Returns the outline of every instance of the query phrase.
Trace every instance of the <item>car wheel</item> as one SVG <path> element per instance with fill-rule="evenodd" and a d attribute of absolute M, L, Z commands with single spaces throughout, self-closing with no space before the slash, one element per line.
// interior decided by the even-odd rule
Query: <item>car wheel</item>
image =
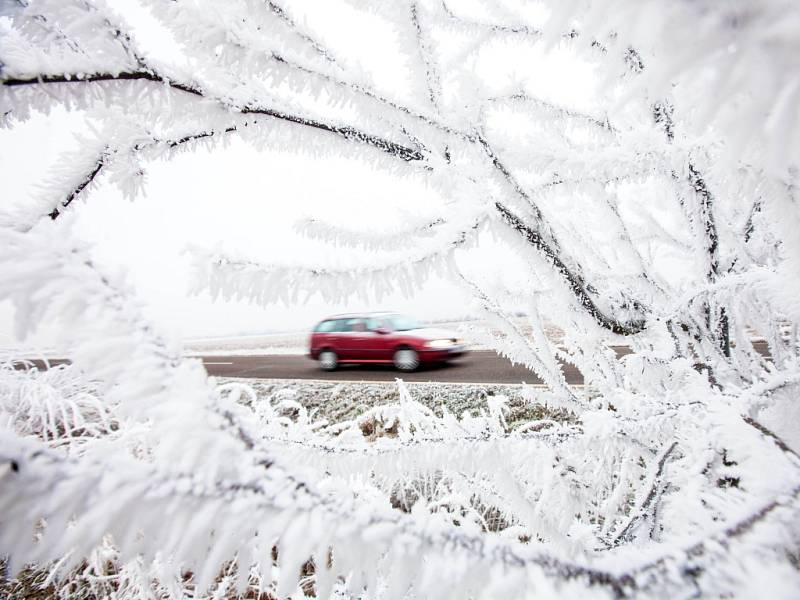
<path fill-rule="evenodd" d="M 332 371 L 336 369 L 338 365 L 338 356 L 334 351 L 330 350 L 324 350 L 320 352 L 318 360 L 321 368 L 326 371 Z"/>
<path fill-rule="evenodd" d="M 401 348 L 394 353 L 393 362 L 396 368 L 401 371 L 413 371 L 418 367 L 420 362 L 418 353 L 412 349 L 408 348 Z"/>

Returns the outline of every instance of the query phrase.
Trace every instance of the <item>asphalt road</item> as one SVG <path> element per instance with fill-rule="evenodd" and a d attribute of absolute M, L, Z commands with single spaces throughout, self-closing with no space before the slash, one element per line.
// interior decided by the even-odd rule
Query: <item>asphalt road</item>
<path fill-rule="evenodd" d="M 316 361 L 302 355 L 282 355 L 202 356 L 207 372 L 211 375 L 225 377 L 277 379 L 297 379 L 364 382 L 391 381 L 398 377 L 410 382 L 489 383 L 517 383 L 541 384 L 542 380 L 524 366 L 516 365 L 492 351 L 473 351 L 451 362 L 443 364 L 423 365 L 416 371 L 407 373 L 401 372 L 388 365 L 340 365 L 336 371 L 330 372 L 321 370 Z M 583 384 L 583 376 L 573 365 L 561 364 L 569 384 Z M 19 369 L 31 365 L 41 369 L 47 368 L 43 360 L 37 359 L 16 362 Z M 62 359 L 54 359 L 47 362 L 53 366 L 69 362 Z M 622 348 L 623 353 L 627 353 L 627 348 Z"/>
<path fill-rule="evenodd" d="M 202 360 L 210 375 L 226 377 L 280 379 L 307 379 L 341 381 L 392 381 L 398 377 L 410 382 L 497 383 L 514 383 L 541 384 L 542 380 L 524 366 L 516 365 L 492 351 L 474 351 L 449 363 L 423 366 L 415 372 L 402 373 L 387 365 L 343 365 L 333 372 L 322 371 L 314 360 L 302 355 L 226 356 L 203 356 Z M 562 363 L 562 369 L 569 384 L 578 385 L 583 384 L 583 376 L 573 365 Z M 46 365 L 40 360 L 18 362 L 21 369 L 26 364 L 42 368 Z M 754 343 L 755 348 L 764 355 L 768 357 L 766 343 L 758 341 Z M 630 348 L 623 346 L 614 346 L 617 357 L 630 353 Z M 49 361 L 53 365 L 67 362 L 61 359 Z"/>
<path fill-rule="evenodd" d="M 203 361 L 210 375 L 229 377 L 291 379 L 320 379 L 336 381 L 393 381 L 398 377 L 410 382 L 495 383 L 515 383 L 542 384 L 542 380 L 524 366 L 516 365 L 492 351 L 474 351 L 453 361 L 443 364 L 423 365 L 417 371 L 406 373 L 400 372 L 389 365 L 341 365 L 336 371 L 328 372 L 321 370 L 315 361 L 305 356 L 289 355 L 257 356 L 204 356 Z M 569 384 L 583 384 L 583 375 L 573 366 L 562 362 L 562 368 Z M 614 348 L 619 355 L 630 353 L 627 347 Z"/>

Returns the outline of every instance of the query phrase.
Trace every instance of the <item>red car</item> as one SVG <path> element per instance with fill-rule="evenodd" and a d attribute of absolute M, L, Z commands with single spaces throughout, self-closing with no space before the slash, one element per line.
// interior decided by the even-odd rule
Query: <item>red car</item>
<path fill-rule="evenodd" d="M 462 341 L 451 331 L 426 327 L 410 317 L 394 313 L 365 313 L 333 316 L 322 321 L 315 327 L 311 335 L 309 356 L 318 361 L 323 370 L 333 370 L 342 363 L 374 363 L 393 364 L 398 370 L 413 371 L 423 362 L 442 362 L 465 354 L 466 350 Z"/>

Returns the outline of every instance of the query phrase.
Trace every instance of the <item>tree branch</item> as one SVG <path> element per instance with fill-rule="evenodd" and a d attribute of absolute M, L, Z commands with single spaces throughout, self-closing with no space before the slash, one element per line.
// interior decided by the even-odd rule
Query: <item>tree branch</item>
<path fill-rule="evenodd" d="M 445 0 L 442 0 L 441 4 L 442 10 L 448 19 L 463 26 L 472 27 L 478 27 L 490 30 L 495 33 L 523 35 L 538 38 L 542 37 L 543 31 L 523 25 L 510 25 L 499 23 L 495 23 L 483 22 L 464 18 L 454 13 Z M 567 37 L 574 37 L 574 35 L 568 34 L 563 34 Z"/>
<path fill-rule="evenodd" d="M 440 109 L 439 102 L 440 88 L 441 84 L 439 76 L 432 62 L 430 49 L 424 37 L 423 31 L 419 19 L 419 7 L 417 3 L 411 3 L 411 19 L 417 41 L 417 45 L 421 59 L 425 69 L 425 77 L 430 101 L 433 108 L 438 113 Z"/>
<path fill-rule="evenodd" d="M 70 192 L 65 200 L 61 204 L 61 209 L 67 208 L 87 186 L 93 182 L 107 163 L 108 153 L 108 148 L 98 159 L 94 168 L 86 176 L 77 187 Z M 60 209 L 56 207 L 47 215 L 53 220 L 57 219 L 62 213 Z"/>
<path fill-rule="evenodd" d="M 4 86 L 14 87 L 27 85 L 50 84 L 85 83 L 112 81 L 149 81 L 167 85 L 171 88 L 200 97 L 213 99 L 226 107 L 244 114 L 259 114 L 335 134 L 346 139 L 366 144 L 409 162 L 424 160 L 425 155 L 420 151 L 374 135 L 363 132 L 353 127 L 334 125 L 311 119 L 264 107 L 250 105 L 239 108 L 213 97 L 193 86 L 163 78 L 150 71 L 137 71 L 114 74 L 99 73 L 82 76 L 58 75 L 41 76 L 37 78 L 21 79 L 7 79 L 2 82 Z"/>
<path fill-rule="evenodd" d="M 582 279 L 571 271 L 565 264 L 554 249 L 543 238 L 541 234 L 527 225 L 515 214 L 499 201 L 495 204 L 504 221 L 514 229 L 532 245 L 540 251 L 565 281 L 581 307 L 586 310 L 598 325 L 619 335 L 634 335 L 644 330 L 645 322 L 644 318 L 622 322 L 606 314 L 599 309 L 589 294 Z"/>
<path fill-rule="evenodd" d="M 793 461 L 796 465 L 800 466 L 800 455 L 794 450 L 782 439 L 776 434 L 750 416 L 743 416 L 743 420 L 749 425 L 771 440 L 781 451 L 792 457 Z"/>
<path fill-rule="evenodd" d="M 530 369 L 534 370 L 552 391 L 560 393 L 569 400 L 579 405 L 581 403 L 569 387 L 562 371 L 552 354 L 548 357 L 543 358 L 540 351 L 507 315 L 496 302 L 492 301 L 480 287 L 460 273 L 461 278 L 467 285 L 475 297 L 480 300 L 485 310 L 499 319 L 506 326 L 506 334 L 511 334 L 530 354 L 535 364 L 523 362 Z M 518 360 L 517 356 L 513 356 L 505 352 L 499 351 L 514 362 Z M 549 349 L 549 342 L 545 339 L 543 345 Z"/>
<path fill-rule="evenodd" d="M 559 106 L 551 102 L 520 92 L 511 94 L 492 97 L 488 99 L 489 102 L 496 103 L 506 103 L 517 102 L 530 104 L 544 109 L 560 116 L 582 121 L 589 124 L 612 133 L 616 131 L 608 119 L 601 120 L 591 115 L 583 113 L 570 109 Z"/>
<path fill-rule="evenodd" d="M 277 16 L 282 21 L 298 36 L 306 42 L 321 56 L 326 60 L 335 64 L 336 60 L 332 55 L 329 50 L 309 35 L 301 31 L 294 20 L 288 15 L 284 9 L 272 0 L 268 0 L 267 5 L 271 12 Z"/>
<path fill-rule="evenodd" d="M 60 207 L 55 208 L 47 215 L 54 221 L 63 214 L 63 209 L 66 209 L 88 185 L 94 181 L 100 173 L 109 164 L 109 160 L 111 150 L 107 147 L 97 160 L 95 168 L 82 180 L 80 184 L 69 193 L 64 201 L 60 203 Z M 211 137 L 219 133 L 229 133 L 237 130 L 237 126 L 232 126 L 218 132 L 205 132 L 185 136 L 176 140 L 167 140 L 163 142 L 171 149 L 191 141 Z M 149 144 L 137 144 L 133 146 L 134 150 L 140 151 L 153 144 L 163 140 L 154 140 Z"/>
<path fill-rule="evenodd" d="M 599 325 L 619 335 L 631 335 L 644 330 L 644 318 L 627 323 L 621 323 L 603 313 L 590 297 L 582 278 L 571 271 L 560 256 L 561 250 L 555 238 L 550 233 L 545 240 L 540 232 L 535 232 L 509 211 L 505 206 L 498 202 L 496 206 L 502 217 L 538 249 L 566 280 L 581 306 L 586 309 Z M 216 101 L 243 114 L 260 114 L 335 134 L 346 139 L 366 144 L 407 161 L 424 160 L 425 156 L 421 151 L 366 133 L 354 127 L 333 125 L 267 108 L 255 106 L 236 107 L 212 97 Z M 207 94 L 197 87 L 163 78 L 150 70 L 117 73 L 99 73 L 81 76 L 63 75 L 50 75 L 26 79 L 8 79 L 3 81 L 3 85 L 11 87 L 30 85 L 104 82 L 109 81 L 147 81 L 167 85 L 171 88 L 203 98 L 209 98 Z M 527 201 L 537 221 L 547 223 L 540 210 L 493 151 L 484 138 L 471 136 L 461 133 L 463 139 L 481 144 L 494 166 L 512 186 L 515 192 Z M 447 128 L 443 128 L 450 133 L 459 133 Z M 429 119 L 425 119 L 428 124 L 432 124 Z M 372 96 L 380 101 L 380 97 Z"/>
<path fill-rule="evenodd" d="M 627 539 L 636 524 L 645 516 L 656 497 L 661 486 L 661 478 L 667 461 L 677 446 L 677 442 L 673 442 L 665 451 L 663 451 L 656 464 L 656 470 L 652 477 L 652 481 L 647 494 L 639 506 L 632 510 L 628 522 L 612 540 L 610 545 L 615 546 Z"/>
<path fill-rule="evenodd" d="M 700 215 L 703 224 L 706 244 L 706 252 L 708 260 L 707 280 L 712 283 L 716 281 L 719 276 L 719 237 L 713 211 L 714 198 L 704 178 L 690 161 L 688 165 L 689 181 L 700 202 Z M 730 358 L 730 333 L 728 317 L 724 306 L 717 311 L 712 311 L 712 307 L 706 303 L 704 307 L 707 328 L 711 337 L 716 343 L 719 350 L 725 358 Z"/>
<path fill-rule="evenodd" d="M 670 553 L 633 570 L 629 575 L 634 581 L 657 585 L 663 594 L 663 579 L 654 574 L 654 571 L 668 577 L 670 573 L 677 573 L 686 578 L 696 581 L 705 570 L 701 562 L 701 558 L 715 550 L 725 549 L 729 552 L 734 552 L 729 547 L 732 542 L 745 535 L 779 508 L 789 508 L 797 502 L 800 497 L 800 486 L 796 486 L 779 500 L 773 500 L 763 505 L 749 515 L 729 525 L 719 533 Z M 682 557 L 684 564 L 676 563 Z M 638 587 L 635 583 L 632 587 Z"/>
<path fill-rule="evenodd" d="M 488 543 L 483 538 L 460 531 L 453 527 L 437 529 L 423 528 L 409 515 L 365 511 L 358 503 L 320 494 L 305 482 L 278 468 L 270 479 L 245 481 L 221 480 L 209 485 L 199 484 L 195 474 L 168 471 L 130 459 L 112 467 L 100 459 L 78 459 L 57 453 L 42 445 L 25 440 L 4 452 L 0 464 L 10 464 L 19 498 L 30 497 L 35 488 L 34 483 L 44 475 L 61 486 L 70 486 L 71 500 L 80 500 L 86 511 L 103 499 L 88 496 L 104 482 L 108 489 L 130 489 L 147 480 L 149 488 L 161 490 L 159 495 L 149 498 L 151 511 L 161 498 L 171 497 L 192 506 L 189 501 L 206 502 L 227 499 L 225 506 L 230 508 L 232 499 L 238 501 L 239 513 L 231 512 L 222 515 L 230 524 L 232 513 L 243 519 L 242 502 L 249 512 L 261 513 L 277 518 L 276 509 L 283 518 L 298 519 L 303 514 L 316 513 L 335 524 L 358 523 L 360 532 L 380 527 L 393 533 L 370 541 L 360 536 L 359 542 L 373 544 L 377 555 L 388 552 L 404 556 L 409 548 L 396 540 L 412 540 L 427 552 L 466 557 L 486 565 L 502 565 L 504 569 L 524 570 L 533 567 L 549 578 L 562 581 L 584 581 L 587 585 L 608 588 L 616 598 L 624 598 L 635 585 L 634 578 L 563 559 L 551 554 L 536 551 L 526 552 L 504 540 Z M 272 457 L 259 446 L 250 447 L 241 437 L 245 450 L 240 457 L 255 466 L 271 469 L 274 464 Z M 309 532 L 314 545 L 329 545 L 331 540 L 352 534 L 351 530 L 342 526 L 342 531 L 332 530 L 325 535 L 313 530 Z M 234 414 L 225 415 L 229 429 L 237 427 Z M 288 500 L 298 507 L 292 512 L 283 510 Z M 145 524 L 145 534 L 154 526 L 153 521 Z M 76 481 L 88 481 L 89 485 L 75 485 Z"/>

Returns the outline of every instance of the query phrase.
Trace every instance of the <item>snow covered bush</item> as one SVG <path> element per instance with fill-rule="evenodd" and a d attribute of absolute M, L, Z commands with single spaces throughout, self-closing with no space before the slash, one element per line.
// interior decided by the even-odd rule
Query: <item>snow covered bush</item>
<path fill-rule="evenodd" d="M 393 598 L 794 597 L 800 586 L 800 440 L 795 423 L 800 382 L 800 210 L 797 193 L 800 135 L 800 8 L 791 0 L 692 2 L 578 0 L 567 2 L 342 1 L 334 18 L 321 18 L 305 3 L 241 0 L 222 3 L 79 0 L 32 0 L 2 5 L 2 122 L 7 128 L 58 105 L 83 113 L 92 124 L 77 151 L 44 177 L 40 196 L 0 213 L 0 297 L 13 300 L 21 337 L 39 324 L 60 328 L 74 366 L 38 375 L 0 369 L 0 547 L 10 574 L 30 564 L 65 597 L 79 593 L 122 598 L 242 595 Z M 132 197 L 145 192 L 146 163 L 231 137 L 319 156 L 344 156 L 427 187 L 442 200 L 420 215 L 400 212 L 392 229 L 359 231 L 311 216 L 296 226 L 314 241 L 370 257 L 357 268 L 323 258 L 313 264 L 273 263 L 216 248 L 197 250 L 198 285 L 220 295 L 266 303 L 319 292 L 329 299 L 412 288 L 435 272 L 461 282 L 502 335 L 492 339 L 500 351 L 536 370 L 550 389 L 531 400 L 572 412 L 574 421 L 536 420 L 509 431 L 499 397 L 481 415 L 431 411 L 402 390 L 402 400 L 348 423 L 321 423 L 288 396 L 264 405 L 245 386 L 214 387 L 199 362 L 188 359 L 147 320 L 128 286 L 96 265 L 69 227 L 69 212 L 90 209 L 98 180 L 113 181 Z M 525 264 L 527 277 L 513 287 L 475 260 L 491 238 Z M 361 34 L 378 25 L 388 32 L 384 58 L 401 56 L 394 86 L 361 65 L 358 56 L 375 51 Z M 567 386 L 557 360 L 573 362 L 587 377 L 585 390 Z M 530 318 L 525 331 L 508 314 L 522 304 Z M 618 361 L 608 344 L 628 344 L 634 353 Z M 544 333 L 553 324 L 565 332 L 559 345 Z"/>

